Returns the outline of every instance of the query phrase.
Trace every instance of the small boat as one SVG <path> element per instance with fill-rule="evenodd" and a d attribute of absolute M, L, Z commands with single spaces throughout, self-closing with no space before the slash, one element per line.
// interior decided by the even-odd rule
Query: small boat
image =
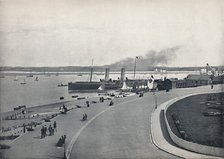
<path fill-rule="evenodd" d="M 77 100 L 87 99 L 86 98 L 86 97 L 78 97 Z"/>
<path fill-rule="evenodd" d="M 32 76 L 34 75 L 30 74 L 25 77 L 34 77 Z"/>
<path fill-rule="evenodd" d="M 50 77 L 51 76 L 50 72 L 44 72 L 45 77 Z"/>
<path fill-rule="evenodd" d="M 77 74 L 77 76 L 82 76 L 82 73 L 78 73 L 80 74 Z"/>
<path fill-rule="evenodd" d="M 23 84 L 22 85 L 26 84 L 25 78 L 24 81 L 19 84 Z"/>
<path fill-rule="evenodd" d="M 104 75 L 104 73 L 98 73 L 95 75 Z"/>
<path fill-rule="evenodd" d="M 38 75 L 35 79 L 35 81 L 36 81 L 40 80 L 38 78 Z"/>
<path fill-rule="evenodd" d="M 3 75 L 1 75 L 0 78 L 5 78 L 5 76 Z"/>
<path fill-rule="evenodd" d="M 29 77 L 27 78 L 32 77 L 33 77 L 32 70 L 30 70 L 30 73 L 25 77 Z"/>
<path fill-rule="evenodd" d="M 18 81 L 18 77 L 16 75 L 14 81 Z"/>
<path fill-rule="evenodd" d="M 26 109 L 26 105 L 22 105 L 22 106 L 15 107 L 14 110 Z"/>
<path fill-rule="evenodd" d="M 65 84 L 62 83 L 57 85 L 59 87 L 64 87 L 69 85 Z"/>

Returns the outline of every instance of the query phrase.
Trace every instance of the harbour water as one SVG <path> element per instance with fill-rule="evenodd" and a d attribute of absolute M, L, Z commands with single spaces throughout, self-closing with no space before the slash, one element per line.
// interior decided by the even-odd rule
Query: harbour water
<path fill-rule="evenodd" d="M 11 75 L 6 76 L 0 79 L 0 96 L 1 112 L 7 112 L 13 110 L 13 108 L 21 105 L 25 105 L 28 107 L 30 107 L 47 104 L 61 101 L 59 97 L 64 97 L 64 100 L 72 99 L 72 95 L 77 95 L 80 97 L 90 97 L 97 96 L 97 93 L 68 93 L 68 89 L 67 86 L 59 87 L 58 88 L 58 84 L 68 84 L 68 82 L 83 81 L 89 81 L 89 74 L 77 75 L 72 74 L 68 75 L 61 75 L 60 72 L 58 76 L 54 75 L 56 74 L 50 76 L 34 74 L 33 77 L 29 77 L 22 75 L 17 76 Z M 157 79 L 165 77 L 170 78 L 175 78 L 182 79 L 186 77 L 189 73 L 193 73 L 197 74 L 197 72 L 168 72 L 164 73 L 152 72 L 136 72 L 136 78 L 143 78 L 147 79 L 152 75 Z M 104 79 L 104 74 L 103 73 L 99 74 L 93 74 L 93 81 L 99 81 L 100 79 Z M 120 72 L 110 73 L 110 78 L 116 79 L 120 76 Z M 133 78 L 133 72 L 127 72 L 126 75 L 129 79 Z M 38 75 L 38 81 L 35 80 Z M 20 84 L 24 82 L 24 80 L 26 84 Z"/>

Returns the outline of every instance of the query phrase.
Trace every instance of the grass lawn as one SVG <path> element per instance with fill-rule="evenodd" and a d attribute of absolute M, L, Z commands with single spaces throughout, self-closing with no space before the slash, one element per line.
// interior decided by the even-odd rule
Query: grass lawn
<path fill-rule="evenodd" d="M 224 108 L 224 93 L 218 93 L 214 94 L 208 94 L 191 96 L 181 100 L 175 103 L 167 109 L 167 116 L 168 122 L 172 130 L 177 136 L 189 141 L 194 142 L 205 145 L 220 147 L 224 147 L 224 114 L 223 116 Z"/>

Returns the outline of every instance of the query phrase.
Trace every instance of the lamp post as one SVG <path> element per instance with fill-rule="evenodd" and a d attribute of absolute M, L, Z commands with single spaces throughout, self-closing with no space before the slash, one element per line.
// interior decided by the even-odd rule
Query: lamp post
<path fill-rule="evenodd" d="M 66 135 L 64 135 L 64 155 L 63 159 L 67 159 L 66 152 L 66 144 L 65 146 Z"/>
<path fill-rule="evenodd" d="M 155 109 L 157 109 L 157 97 L 155 92 L 153 92 L 155 104 Z"/>

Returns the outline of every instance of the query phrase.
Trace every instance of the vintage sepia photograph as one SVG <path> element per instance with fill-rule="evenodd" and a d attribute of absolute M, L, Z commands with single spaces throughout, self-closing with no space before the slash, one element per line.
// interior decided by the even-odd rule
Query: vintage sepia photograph
<path fill-rule="evenodd" d="M 0 159 L 184 159 L 224 159 L 224 0 L 0 0 Z"/>

